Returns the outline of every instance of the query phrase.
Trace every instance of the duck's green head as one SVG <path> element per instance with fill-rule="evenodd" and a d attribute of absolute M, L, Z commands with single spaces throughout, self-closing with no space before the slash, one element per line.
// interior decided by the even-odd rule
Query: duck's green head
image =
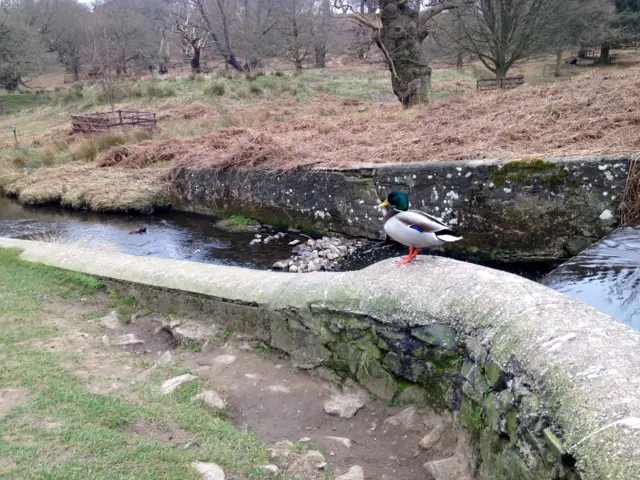
<path fill-rule="evenodd" d="M 407 211 L 409 207 L 409 202 L 408 197 L 406 193 L 397 191 L 392 191 L 388 196 L 386 200 L 379 205 L 379 209 L 391 205 L 397 210 L 403 211 Z"/>

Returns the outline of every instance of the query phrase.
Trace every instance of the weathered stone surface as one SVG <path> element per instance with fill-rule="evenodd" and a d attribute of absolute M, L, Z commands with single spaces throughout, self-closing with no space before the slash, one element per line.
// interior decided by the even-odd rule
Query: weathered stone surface
<path fill-rule="evenodd" d="M 214 325 L 209 325 L 196 322 L 180 320 L 182 321 L 172 322 L 168 327 L 175 339 L 181 342 L 188 341 L 193 341 L 204 342 L 209 339 L 214 338 L 219 331 L 219 328 Z"/>
<path fill-rule="evenodd" d="M 356 377 L 359 383 L 368 390 L 382 399 L 388 401 L 392 400 L 398 388 L 398 384 L 391 374 L 384 369 L 377 361 L 369 357 L 360 362 Z"/>
<path fill-rule="evenodd" d="M 315 450 L 311 450 L 301 453 L 294 451 L 292 442 L 288 441 L 282 441 L 273 445 L 270 449 L 270 455 L 273 461 L 290 477 L 313 480 L 326 478 L 323 469 L 328 465 L 322 453 Z"/>
<path fill-rule="evenodd" d="M 505 374 L 502 368 L 495 360 L 491 360 L 491 361 L 485 364 L 485 377 L 490 387 L 495 390 L 503 390 L 506 386 L 505 378 Z"/>
<path fill-rule="evenodd" d="M 170 351 L 165 351 L 158 360 L 157 363 L 160 365 L 166 365 L 170 364 L 173 360 L 173 357 Z"/>
<path fill-rule="evenodd" d="M 244 172 L 222 172 L 194 167 L 178 167 L 172 171 L 173 209 L 206 214 L 239 213 L 273 224 L 281 223 L 312 230 L 329 230 L 350 235 L 382 239 L 381 215 L 375 206 L 392 190 L 408 191 L 412 206 L 437 214 L 463 231 L 466 240 L 446 246 L 451 250 L 508 260 L 549 259 L 566 256 L 588 241 L 595 240 L 610 232 L 617 223 L 618 203 L 624 190 L 630 158 L 575 157 L 570 158 L 522 159 L 511 161 L 464 161 L 420 164 L 361 165 L 337 170 L 322 169 L 298 170 L 285 174 L 259 170 Z M 237 189 L 227 187 L 235 184 L 245 186 Z"/>
<path fill-rule="evenodd" d="M 212 390 L 209 390 L 192 396 L 191 400 L 202 400 L 208 405 L 216 409 L 226 409 L 226 402 L 222 399 L 218 393 Z"/>
<path fill-rule="evenodd" d="M 406 430 L 410 430 L 415 428 L 421 425 L 421 418 L 419 412 L 415 406 L 409 406 L 397 414 L 384 420 L 384 424 L 395 427 L 401 427 Z"/>
<path fill-rule="evenodd" d="M 338 394 L 333 396 L 324 403 L 324 409 L 326 413 L 348 419 L 352 417 L 357 411 L 365 405 L 365 398 L 359 394 Z"/>
<path fill-rule="evenodd" d="M 325 439 L 334 442 L 338 443 L 347 448 L 351 448 L 352 444 L 352 442 L 349 438 L 341 437 L 330 436 L 326 436 Z"/>
<path fill-rule="evenodd" d="M 161 390 L 162 394 L 168 394 L 174 391 L 182 385 L 184 384 L 199 379 L 195 376 L 190 374 L 185 374 L 165 381 L 162 385 Z"/>
<path fill-rule="evenodd" d="M 440 440 L 445 427 L 442 423 L 434 427 L 431 431 L 420 440 L 419 445 L 424 449 L 429 450 L 433 448 Z"/>
<path fill-rule="evenodd" d="M 117 330 L 121 328 L 121 323 L 119 320 L 115 311 L 111 311 L 110 313 L 101 319 L 99 323 L 101 327 L 111 330 Z"/>
<path fill-rule="evenodd" d="M 454 329 L 445 325 L 431 325 L 426 327 L 420 327 L 412 329 L 411 333 L 415 337 L 430 345 L 438 346 L 449 349 L 456 349 L 456 334 Z"/>
<path fill-rule="evenodd" d="M 126 334 L 118 336 L 113 339 L 109 340 L 109 344 L 115 346 L 125 346 L 142 344 L 146 343 L 142 339 L 138 338 L 135 334 L 129 333 L 131 334 Z"/>
<path fill-rule="evenodd" d="M 365 478 L 363 469 L 359 466 L 352 466 L 348 471 L 341 475 L 334 480 L 364 480 Z"/>
<path fill-rule="evenodd" d="M 542 436 L 546 427 L 562 433 L 561 443 L 572 445 L 617 419 L 635 417 L 640 408 L 640 334 L 609 317 L 545 287 L 516 276 L 444 258 L 419 256 L 413 264 L 398 267 L 392 259 L 359 271 L 336 274 L 292 275 L 153 258 L 141 258 L 110 252 L 90 251 L 75 247 L 0 238 L 0 247 L 23 249 L 21 259 L 97 275 L 124 294 L 140 293 L 149 305 L 170 297 L 174 308 L 191 308 L 204 319 L 211 318 L 211 311 L 200 313 L 207 308 L 215 310 L 217 319 L 241 322 L 257 330 L 274 317 L 297 317 L 308 342 L 323 344 L 322 336 L 301 324 L 313 318 L 326 320 L 326 331 L 333 332 L 330 317 L 370 324 L 372 332 L 388 328 L 399 332 L 435 324 L 449 326 L 457 332 L 459 347 L 454 353 L 410 337 L 387 346 L 400 356 L 422 357 L 430 372 L 417 377 L 427 382 L 439 377 L 438 389 L 426 389 L 433 404 L 460 410 L 459 419 L 489 447 L 482 456 L 485 467 L 499 478 L 513 471 L 523 471 L 522 465 L 538 478 L 577 474 L 585 478 L 640 478 L 640 439 L 630 425 L 622 424 L 604 430 L 571 448 L 571 461 L 559 462 Z M 507 388 L 499 393 L 491 390 L 480 364 L 468 370 L 468 380 L 460 374 L 467 354 L 468 334 L 480 340 L 509 377 Z M 491 394 L 500 405 L 512 404 L 517 413 L 507 412 L 505 433 L 502 419 L 495 425 L 502 431 L 498 436 L 485 418 L 484 397 Z M 352 341 L 339 331 L 333 341 L 322 346 L 332 355 L 333 342 Z M 359 361 L 358 373 L 373 360 L 381 370 L 379 363 L 367 355 Z M 512 393 L 513 400 L 501 397 L 504 391 Z"/>
<path fill-rule="evenodd" d="M 204 480 L 225 480 L 225 475 L 223 469 L 215 463 L 211 463 L 199 462 L 197 461 L 192 463 L 192 466 L 202 474 Z"/>
<path fill-rule="evenodd" d="M 440 460 L 432 461 L 424 464 L 424 467 L 433 480 L 472 480 L 473 476 L 468 465 L 469 460 L 459 455 L 455 455 L 455 456 Z M 508 477 L 511 478 L 518 478 L 516 477 Z"/>
<path fill-rule="evenodd" d="M 269 464 L 270 465 L 265 465 L 261 467 L 261 469 L 267 472 L 274 474 L 274 475 L 279 473 L 280 470 L 278 466 L 277 465 Z"/>

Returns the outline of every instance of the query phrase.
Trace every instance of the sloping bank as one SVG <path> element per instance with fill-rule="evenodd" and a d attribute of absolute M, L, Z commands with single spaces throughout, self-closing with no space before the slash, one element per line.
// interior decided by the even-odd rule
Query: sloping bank
<path fill-rule="evenodd" d="M 382 238 L 381 215 L 375 206 L 392 190 L 404 190 L 409 194 L 412 206 L 436 215 L 462 231 L 465 240 L 448 246 L 450 250 L 481 258 L 508 261 L 541 261 L 573 256 L 610 232 L 619 224 L 618 208 L 624 194 L 630 161 L 629 157 L 575 157 L 571 158 L 525 159 L 514 161 L 463 161 L 435 163 L 357 165 L 340 169 L 302 169 L 286 173 L 261 170 L 238 172 L 217 172 L 213 169 L 179 166 L 172 171 L 172 204 L 174 209 L 205 214 L 243 214 L 271 224 L 302 227 L 311 230 L 330 231 L 378 239 Z"/>
<path fill-rule="evenodd" d="M 382 399 L 408 399 L 456 412 L 457 419 L 476 436 L 480 468 L 486 477 L 501 479 L 640 479 L 640 334 L 596 310 L 535 283 L 513 275 L 444 258 L 422 257 L 414 264 L 399 267 L 389 260 L 356 272 L 295 275 L 84 250 L 60 245 L 0 238 L 0 247 L 23 249 L 22 259 L 97 275 L 156 309 L 165 309 L 247 333 L 291 354 L 292 360 L 303 369 L 325 365 L 344 376 L 350 376 Z"/>

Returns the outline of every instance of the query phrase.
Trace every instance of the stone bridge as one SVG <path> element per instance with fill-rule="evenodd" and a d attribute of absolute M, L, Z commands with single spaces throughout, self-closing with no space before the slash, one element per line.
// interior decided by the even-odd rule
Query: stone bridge
<path fill-rule="evenodd" d="M 75 247 L 0 238 L 0 248 L 20 249 L 22 259 L 95 275 L 154 309 L 178 311 L 202 322 L 210 322 L 252 335 L 287 353 L 299 368 L 311 369 L 323 365 L 346 377 L 352 377 L 376 396 L 389 400 L 410 391 L 413 399 L 438 409 L 451 411 L 476 440 L 475 464 L 479 478 L 514 479 L 640 479 L 640 333 L 600 312 L 541 285 L 510 274 L 444 258 L 420 256 L 414 264 L 399 266 L 388 260 L 356 272 L 295 275 L 79 249 Z"/>

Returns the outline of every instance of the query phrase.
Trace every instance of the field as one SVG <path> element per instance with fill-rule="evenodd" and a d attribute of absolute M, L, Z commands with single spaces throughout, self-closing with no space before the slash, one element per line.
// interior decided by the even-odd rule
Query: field
<path fill-rule="evenodd" d="M 475 92 L 475 81 L 488 73 L 474 64 L 464 69 L 434 68 L 432 104 L 403 112 L 391 91 L 389 74 L 376 64 L 336 65 L 322 71 L 310 69 L 298 78 L 275 68 L 251 80 L 225 72 L 197 77 L 181 76 L 162 79 L 143 78 L 117 84 L 117 108 L 142 109 L 157 111 L 160 129 L 154 135 L 141 131 L 117 132 L 101 137 L 83 137 L 70 134 L 69 116 L 74 113 L 110 110 L 104 91 L 99 85 L 52 86 L 43 90 L 1 96 L 4 106 L 0 127 L 5 134 L 0 142 L 0 187 L 28 204 L 57 203 L 77 208 L 149 211 L 168 202 L 169 170 L 176 165 L 194 165 L 222 170 L 264 168 L 283 170 L 301 167 L 335 167 L 355 163 L 454 161 L 462 159 L 539 157 L 543 156 L 628 153 L 640 151 L 640 140 L 635 133 L 640 122 L 640 68 L 623 66 L 595 69 L 580 69 L 568 77 L 556 78 L 542 75 L 543 65 L 552 61 L 544 57 L 515 67 L 513 74 L 525 74 L 527 85 L 508 92 Z M 17 127 L 18 145 L 7 127 L 11 124 Z M 628 52 L 627 64 L 635 62 L 635 52 Z"/>

